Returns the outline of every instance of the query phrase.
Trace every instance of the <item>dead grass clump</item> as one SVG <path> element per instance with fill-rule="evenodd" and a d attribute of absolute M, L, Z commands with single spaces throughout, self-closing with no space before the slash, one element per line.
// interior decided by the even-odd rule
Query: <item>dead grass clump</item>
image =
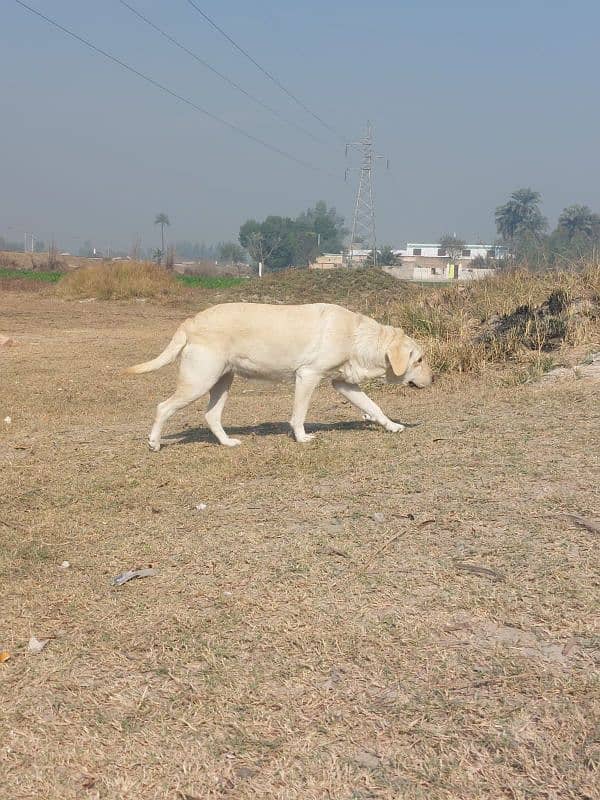
<path fill-rule="evenodd" d="M 537 372 L 546 365 L 552 365 L 552 359 L 543 356 L 564 346 L 578 346 L 600 342 L 600 268 L 593 266 L 581 272 L 533 274 L 522 269 L 465 285 L 460 284 L 434 290 L 423 287 L 418 296 L 399 293 L 395 300 L 376 310 L 375 316 L 384 322 L 401 327 L 426 345 L 433 368 L 437 371 L 479 372 L 488 364 L 513 363 L 526 370 Z"/>
<path fill-rule="evenodd" d="M 102 263 L 76 270 L 66 275 L 58 284 L 57 291 L 60 295 L 69 298 L 87 298 L 92 297 L 102 300 L 124 300 L 138 298 L 151 298 L 173 296 L 178 294 L 181 290 L 172 275 L 163 268 L 148 262 L 125 261 L 106 264 Z"/>

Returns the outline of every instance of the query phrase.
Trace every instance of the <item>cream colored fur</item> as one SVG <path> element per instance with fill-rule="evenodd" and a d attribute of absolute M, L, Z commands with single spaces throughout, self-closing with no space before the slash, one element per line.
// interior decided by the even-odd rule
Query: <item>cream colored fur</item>
<path fill-rule="evenodd" d="M 373 420 L 392 432 L 401 431 L 404 426 L 389 419 L 382 411 L 357 385 L 363 381 L 385 376 L 389 382 L 425 387 L 432 383 L 432 372 L 424 361 L 421 347 L 399 329 L 382 325 L 367 317 L 335 305 L 322 303 L 291 306 L 237 303 L 214 306 L 183 322 L 164 351 L 154 360 L 128 368 L 128 373 L 143 373 L 153 371 L 173 362 L 181 354 L 178 384 L 174 394 L 158 406 L 154 425 L 149 436 L 149 447 L 159 451 L 162 427 L 174 413 L 209 392 L 206 423 L 222 445 L 233 446 L 241 443 L 226 434 L 221 423 L 221 415 L 235 374 L 250 378 L 295 380 L 294 406 L 290 424 L 297 442 L 308 442 L 315 436 L 305 432 L 304 423 L 313 391 L 322 379 L 329 378 L 337 391 L 359 409 L 365 418 Z"/>

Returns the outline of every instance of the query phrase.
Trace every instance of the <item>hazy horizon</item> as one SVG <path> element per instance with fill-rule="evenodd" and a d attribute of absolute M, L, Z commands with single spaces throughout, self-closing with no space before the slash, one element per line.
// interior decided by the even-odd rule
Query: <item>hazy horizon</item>
<path fill-rule="evenodd" d="M 0 63 L 5 79 L 2 93 L 0 235 L 22 242 L 25 230 L 74 252 L 87 239 L 100 248 L 128 249 L 137 236 L 147 248 L 161 240 L 153 219 L 160 211 L 170 215 L 169 240 L 213 243 L 236 239 L 244 220 L 275 214 L 295 216 L 322 198 L 350 222 L 357 176 L 344 183 L 344 139 L 357 139 L 371 118 L 377 150 L 390 159 L 390 172 L 378 167 L 375 179 L 378 242 L 399 246 L 406 241 L 431 241 L 447 230 L 472 241 L 495 238 L 493 211 L 515 188 L 530 186 L 542 194 L 544 212 L 552 225 L 563 207 L 580 202 L 600 212 L 600 185 L 595 138 L 600 116 L 592 88 L 600 7 L 592 3 L 505 2 L 497 3 L 383 2 L 280 3 L 200 0 L 196 3 L 342 137 L 337 137 L 300 108 L 235 50 L 184 0 L 169 3 L 131 0 L 131 5 L 216 68 L 292 122 L 309 130 L 322 144 L 254 104 L 153 31 L 116 0 L 101 4 L 60 0 L 51 4 L 30 0 L 32 6 L 161 83 L 251 134 L 317 168 L 312 170 L 248 140 L 153 87 L 7 0 L 0 32 Z"/>

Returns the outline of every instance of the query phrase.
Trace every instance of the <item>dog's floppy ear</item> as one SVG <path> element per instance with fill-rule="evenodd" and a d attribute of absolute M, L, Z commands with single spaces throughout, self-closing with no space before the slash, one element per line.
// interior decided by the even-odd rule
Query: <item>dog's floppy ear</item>
<path fill-rule="evenodd" d="M 393 371 L 397 377 L 401 377 L 408 369 L 411 352 L 410 344 L 405 337 L 398 337 L 392 342 L 387 351 L 386 355 Z"/>

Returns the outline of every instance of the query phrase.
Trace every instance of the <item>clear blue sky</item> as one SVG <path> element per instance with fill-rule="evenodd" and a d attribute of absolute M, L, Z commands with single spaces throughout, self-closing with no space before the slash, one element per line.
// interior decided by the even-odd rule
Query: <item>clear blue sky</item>
<path fill-rule="evenodd" d="M 542 193 L 545 213 L 553 223 L 562 207 L 578 201 L 600 211 L 598 66 L 600 3 L 587 1 L 419 2 L 308 0 L 301 2 L 196 0 L 197 4 L 330 125 L 350 138 L 359 136 L 369 117 L 374 124 L 377 149 L 391 160 L 391 171 L 375 175 L 379 242 L 434 240 L 445 230 L 469 239 L 494 236 L 493 210 L 515 188 L 529 185 Z M 222 127 L 90 51 L 19 7 L 13 0 L 2 0 L 0 7 L 0 146 L 0 234 L 20 239 L 25 229 L 47 239 L 53 232 L 61 246 L 74 248 L 85 239 L 126 248 L 138 233 L 146 246 L 160 241 L 152 218 L 163 210 L 172 218 L 171 238 L 211 242 L 235 238 L 243 220 L 274 213 L 295 215 L 321 198 L 335 206 L 349 220 L 355 185 L 344 183 L 344 147 L 240 55 L 183 0 L 130 0 L 131 4 L 202 57 L 291 120 L 305 126 L 326 142 L 321 145 L 251 103 L 134 17 L 118 0 L 28 0 L 38 9 L 205 108 L 324 171 L 311 172 Z"/>

